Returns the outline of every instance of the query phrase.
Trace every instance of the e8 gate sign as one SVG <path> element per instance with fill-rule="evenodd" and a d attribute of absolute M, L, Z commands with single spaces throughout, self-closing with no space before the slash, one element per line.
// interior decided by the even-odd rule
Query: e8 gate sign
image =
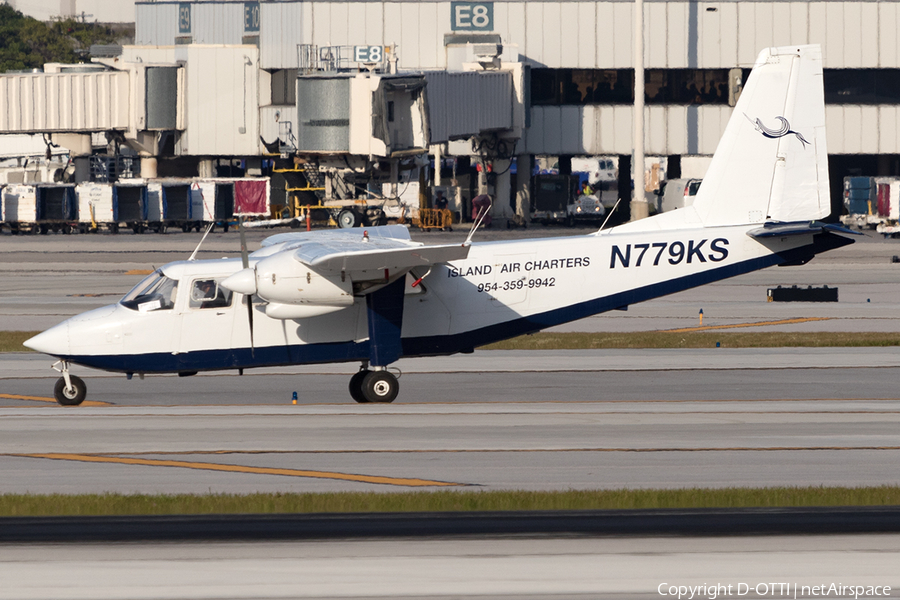
<path fill-rule="evenodd" d="M 451 2 L 451 29 L 454 31 L 493 31 L 493 2 Z"/>

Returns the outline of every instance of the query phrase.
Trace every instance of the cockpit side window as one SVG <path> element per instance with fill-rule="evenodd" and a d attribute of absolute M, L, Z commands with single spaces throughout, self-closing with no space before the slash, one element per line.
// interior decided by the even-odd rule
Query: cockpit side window
<path fill-rule="evenodd" d="M 144 312 L 148 312 L 160 310 L 170 310 L 174 308 L 178 282 L 164 275 L 161 271 L 157 270 L 138 284 L 119 303 L 129 309 Z"/>
<path fill-rule="evenodd" d="M 193 281 L 191 288 L 189 307 L 193 309 L 224 308 L 231 306 L 233 293 L 231 291 L 219 286 L 217 280 L 209 278 L 207 279 L 198 279 Z"/>

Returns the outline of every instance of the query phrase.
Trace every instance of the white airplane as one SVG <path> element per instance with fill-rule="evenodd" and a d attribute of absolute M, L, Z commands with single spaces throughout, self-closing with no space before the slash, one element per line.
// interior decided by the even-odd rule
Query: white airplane
<path fill-rule="evenodd" d="M 77 405 L 85 399 L 86 385 L 68 370 L 72 363 L 125 374 L 179 373 L 332 362 L 359 362 L 360 370 L 350 378 L 350 396 L 358 402 L 392 402 L 398 394 L 398 380 L 387 368 L 401 357 L 449 355 L 676 292 L 775 265 L 801 265 L 819 253 L 852 243 L 845 229 L 816 221 L 830 214 L 821 49 L 817 45 L 765 49 L 758 58 L 692 206 L 583 236 L 430 246 L 412 242 L 405 226 L 276 235 L 265 240 L 261 249 L 241 259 L 191 260 L 163 265 L 115 304 L 73 317 L 25 342 L 26 346 L 59 359 L 55 397 L 61 405 Z"/>

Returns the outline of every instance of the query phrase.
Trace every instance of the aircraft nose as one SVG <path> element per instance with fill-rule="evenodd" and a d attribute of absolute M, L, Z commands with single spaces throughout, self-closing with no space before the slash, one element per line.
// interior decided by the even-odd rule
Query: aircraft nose
<path fill-rule="evenodd" d="M 68 326 L 68 322 L 63 322 L 23 342 L 23 345 L 36 351 L 53 356 L 64 356 L 70 354 L 70 348 Z"/>
<path fill-rule="evenodd" d="M 247 268 L 241 270 L 222 281 L 220 285 L 226 289 L 245 295 L 251 295 L 257 293 L 256 273 L 254 268 Z"/>

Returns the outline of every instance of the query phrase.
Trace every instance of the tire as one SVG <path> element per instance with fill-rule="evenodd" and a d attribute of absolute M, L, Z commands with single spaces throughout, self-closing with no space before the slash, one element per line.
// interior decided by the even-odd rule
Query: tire
<path fill-rule="evenodd" d="M 114 234 L 118 234 L 119 230 L 119 226 L 118 223 L 110 223 L 108 227 L 110 233 Z"/>
<path fill-rule="evenodd" d="M 362 385 L 362 394 L 369 402 L 382 403 L 392 403 L 396 398 L 399 391 L 399 383 L 394 375 L 387 371 L 371 371 L 363 378 Z"/>
<path fill-rule="evenodd" d="M 67 406 L 76 406 L 81 404 L 84 400 L 86 396 L 86 385 L 82 379 L 74 375 L 70 375 L 70 380 L 74 389 L 72 390 L 66 390 L 66 385 L 65 378 L 61 377 L 57 380 L 54 389 L 54 394 L 55 398 L 60 405 Z"/>
<path fill-rule="evenodd" d="M 366 370 L 360 370 L 350 378 L 349 389 L 351 397 L 358 403 L 368 403 L 369 401 L 363 394 L 362 388 L 363 380 L 372 371 Z"/>
<path fill-rule="evenodd" d="M 338 227 L 342 229 L 357 227 L 361 220 L 358 214 L 354 211 L 350 209 L 345 209 L 340 211 L 337 218 Z"/>

